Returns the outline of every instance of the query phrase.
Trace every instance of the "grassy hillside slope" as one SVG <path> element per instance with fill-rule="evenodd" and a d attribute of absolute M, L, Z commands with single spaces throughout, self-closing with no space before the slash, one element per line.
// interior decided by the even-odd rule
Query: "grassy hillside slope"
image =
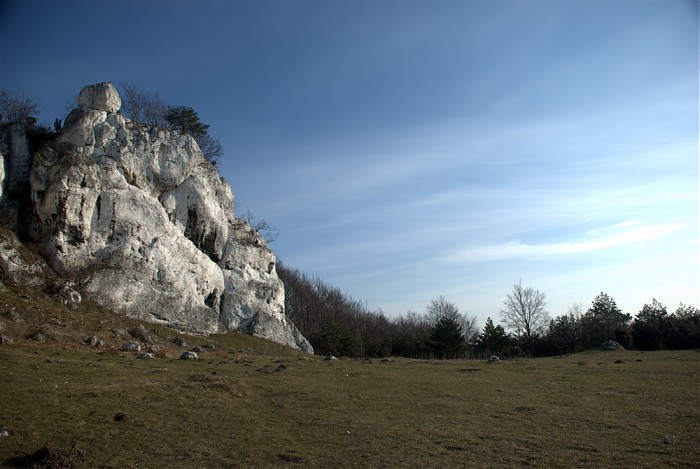
<path fill-rule="evenodd" d="M 10 436 L 0 437 L 0 465 L 18 468 L 36 463 L 72 463 L 78 467 L 504 467 L 697 467 L 700 460 L 700 352 L 590 352 L 558 358 L 505 361 L 491 365 L 479 361 L 347 360 L 328 361 L 242 334 L 194 338 L 167 329 L 144 325 L 161 349 L 154 361 L 117 350 L 138 322 L 127 320 L 88 303 L 74 311 L 41 292 L 9 288 L 0 293 L 0 331 L 15 342 L 0 345 L 0 427 L 7 427 Z M 178 359 L 181 351 L 197 346 L 206 346 L 197 361 Z M 82 341 L 93 334 L 106 343 L 93 348 Z M 181 347 L 172 342 L 177 335 L 189 342 Z"/>

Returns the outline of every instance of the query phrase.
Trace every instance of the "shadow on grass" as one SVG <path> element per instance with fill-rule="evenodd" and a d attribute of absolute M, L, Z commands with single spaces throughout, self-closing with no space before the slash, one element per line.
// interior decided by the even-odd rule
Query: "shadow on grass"
<path fill-rule="evenodd" d="M 85 456 L 83 452 L 74 445 L 70 447 L 53 447 L 48 443 L 30 455 L 11 458 L 5 461 L 5 465 L 9 467 L 22 468 L 31 467 L 54 468 L 70 468 L 81 467 L 85 465 Z"/>

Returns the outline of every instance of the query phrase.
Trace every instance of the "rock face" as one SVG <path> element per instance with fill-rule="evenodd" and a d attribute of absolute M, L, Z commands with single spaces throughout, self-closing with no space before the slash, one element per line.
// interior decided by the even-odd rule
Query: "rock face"
<path fill-rule="evenodd" d="M 82 291 L 104 305 L 132 317 L 204 334 L 239 330 L 310 352 L 312 347 L 284 315 L 284 287 L 275 270 L 275 257 L 259 234 L 246 223 L 234 217 L 232 191 L 213 165 L 205 159 L 193 138 L 174 131 L 139 125 L 124 118 L 118 111 L 121 101 L 112 84 L 102 83 L 86 87 L 79 93 L 79 107 L 70 113 L 59 136 L 36 153 L 30 177 L 32 203 L 40 224 L 39 237 L 49 264 L 62 275 L 78 281 Z"/>

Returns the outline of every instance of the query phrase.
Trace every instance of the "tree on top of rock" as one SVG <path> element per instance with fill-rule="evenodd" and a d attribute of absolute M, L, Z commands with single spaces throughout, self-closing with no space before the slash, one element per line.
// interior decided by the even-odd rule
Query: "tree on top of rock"
<path fill-rule="evenodd" d="M 37 123 L 36 115 L 39 113 L 39 106 L 33 99 L 20 92 L 9 92 L 5 90 L 0 90 L 0 124 L 21 124 L 30 127 Z"/>
<path fill-rule="evenodd" d="M 208 130 L 210 126 L 202 122 L 197 113 L 192 107 L 184 106 L 168 106 L 158 93 L 154 95 L 140 89 L 132 83 L 122 82 L 123 96 L 122 110 L 127 118 L 137 123 L 172 129 L 191 136 L 195 139 L 203 154 L 209 161 L 216 165 L 223 153 L 223 148 L 219 141 L 211 136 Z"/>
<path fill-rule="evenodd" d="M 192 107 L 184 106 L 170 106 L 164 117 L 168 127 L 191 136 L 197 141 L 198 145 L 206 158 L 215 165 L 223 153 L 223 149 L 219 141 L 212 138 L 208 131 L 210 125 L 202 123 L 197 113 Z"/>
<path fill-rule="evenodd" d="M 170 128 L 192 136 L 196 139 L 204 134 L 208 133 L 209 125 L 202 123 L 197 113 L 193 108 L 186 106 L 169 106 L 164 118 Z"/>

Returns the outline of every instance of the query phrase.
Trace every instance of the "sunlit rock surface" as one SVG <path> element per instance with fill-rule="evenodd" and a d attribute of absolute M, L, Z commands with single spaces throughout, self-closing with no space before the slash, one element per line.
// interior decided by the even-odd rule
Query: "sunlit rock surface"
<path fill-rule="evenodd" d="M 275 270 L 276 259 L 260 235 L 246 223 L 234 217 L 232 191 L 213 165 L 204 158 L 194 139 L 175 131 L 140 125 L 127 120 L 118 112 L 121 100 L 111 83 L 87 86 L 80 92 L 79 105 L 67 118 L 61 133 L 53 142 L 36 153 L 30 177 L 32 199 L 41 230 L 40 239 L 50 265 L 61 274 L 79 280 L 83 291 L 99 302 L 129 316 L 198 333 L 213 333 L 239 330 L 307 351 L 312 351 L 311 346 L 284 314 L 284 287 Z"/>

